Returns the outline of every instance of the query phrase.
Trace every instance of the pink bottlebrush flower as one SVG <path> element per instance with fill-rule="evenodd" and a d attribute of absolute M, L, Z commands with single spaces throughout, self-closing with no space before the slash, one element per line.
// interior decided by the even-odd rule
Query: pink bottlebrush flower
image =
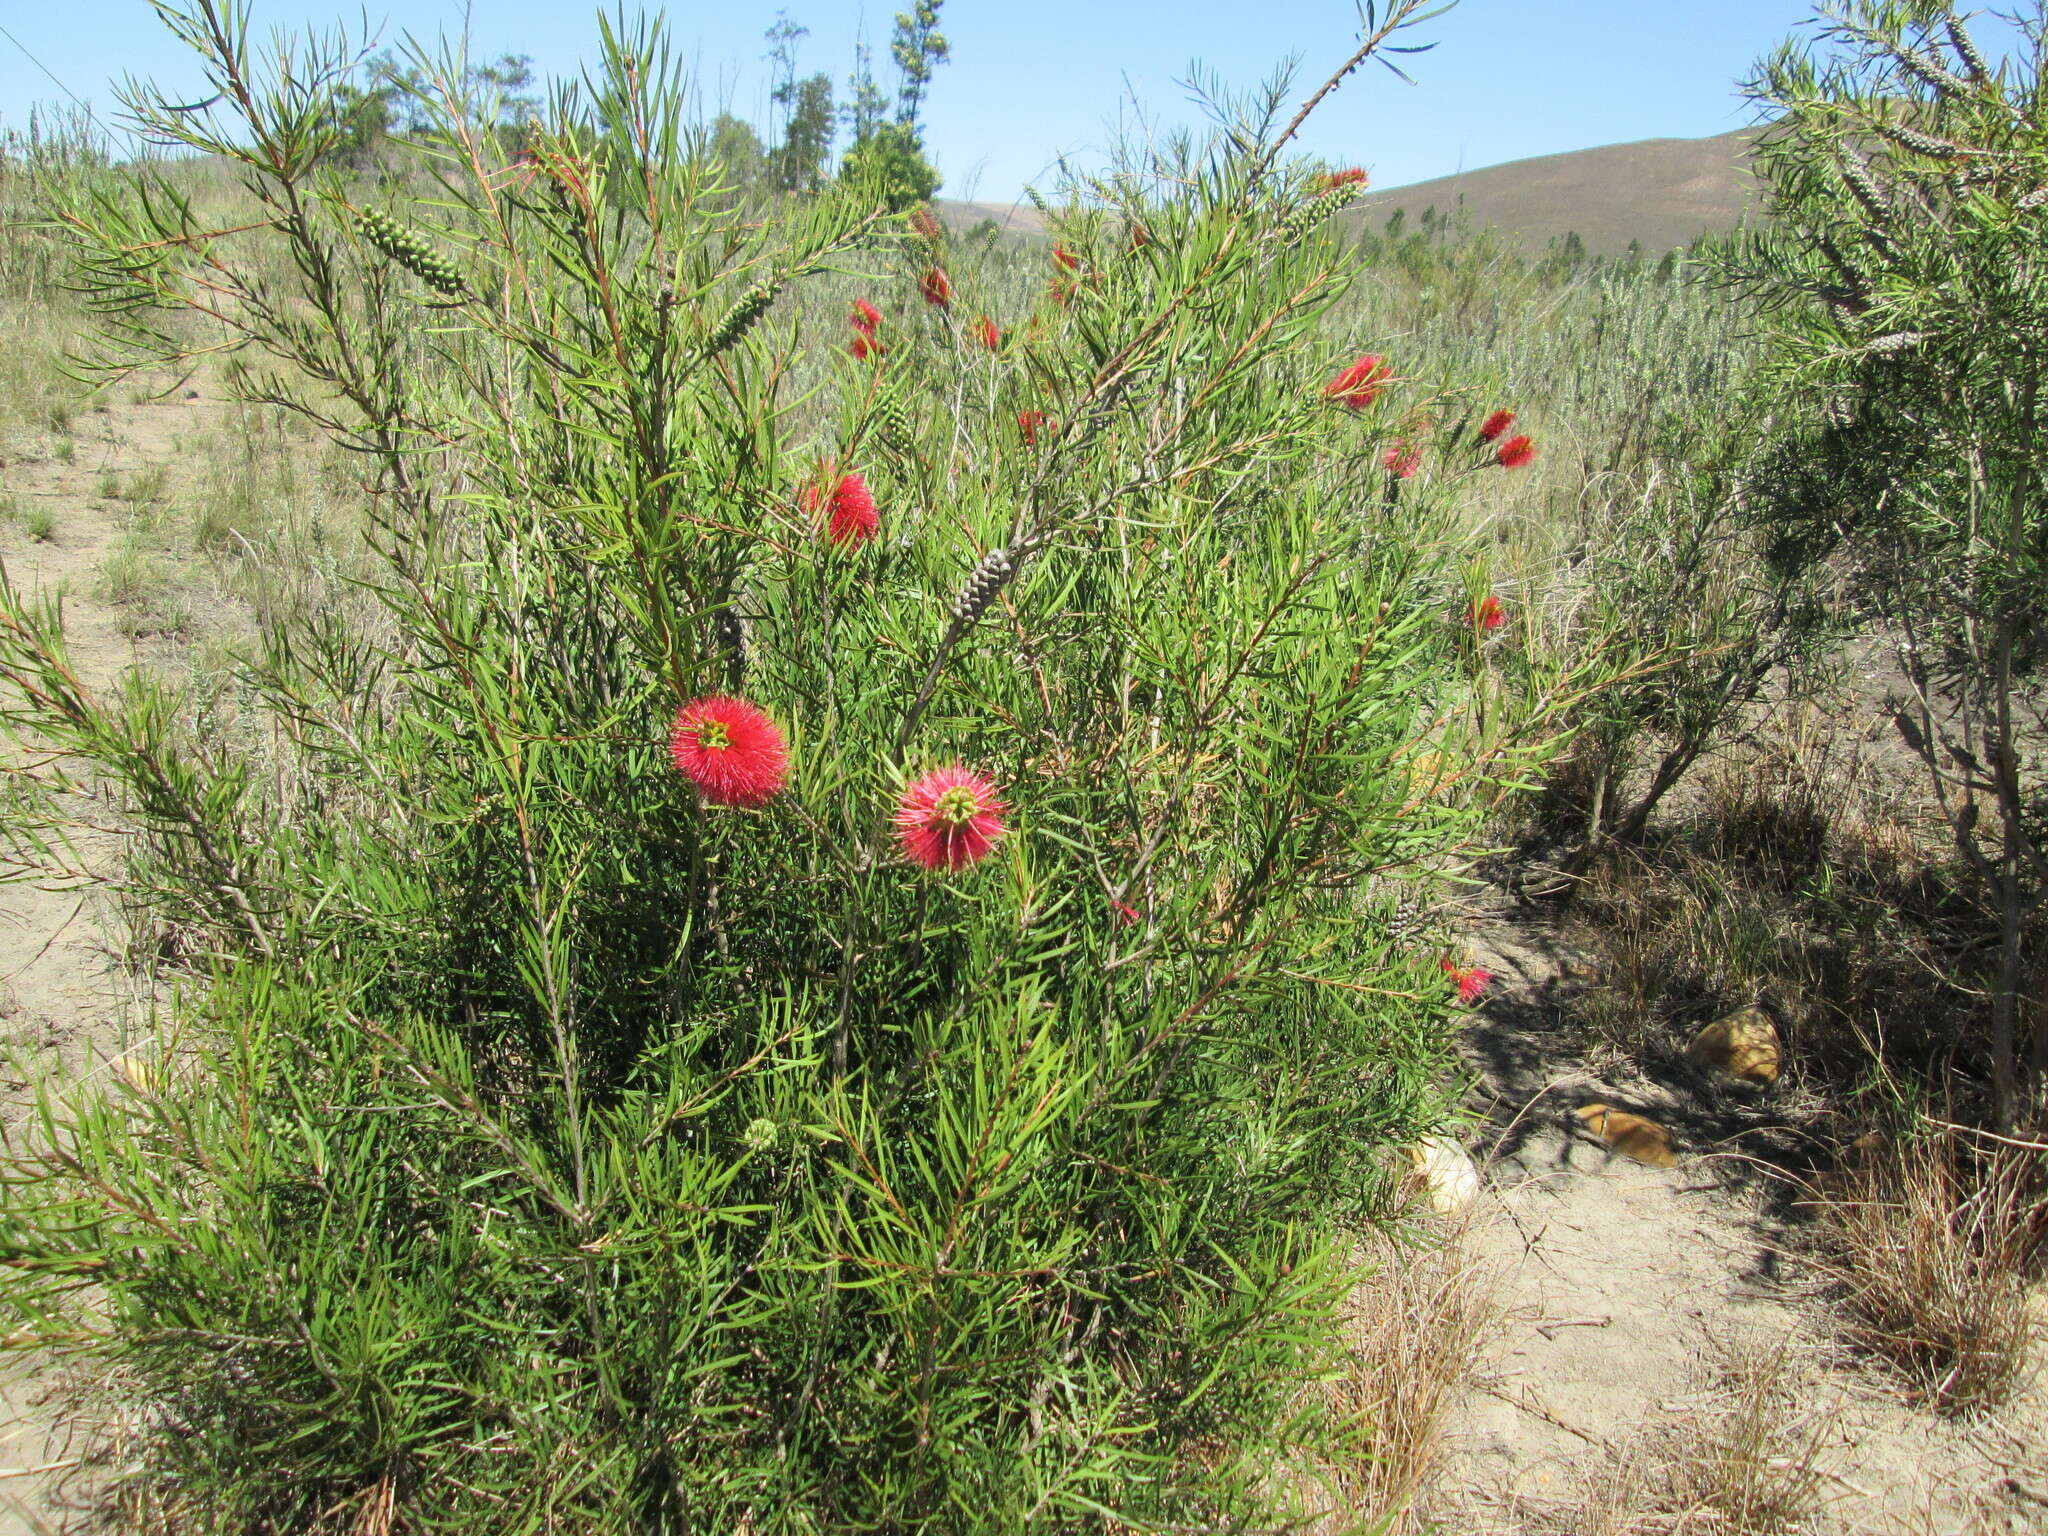
<path fill-rule="evenodd" d="M 1516 469 L 1526 466 L 1536 455 L 1536 447 L 1531 438 L 1525 435 L 1519 435 L 1502 442 L 1496 452 L 1496 460 L 1501 467 L 1508 469 Z"/>
<path fill-rule="evenodd" d="M 787 749 L 780 731 L 763 711 L 743 699 L 712 695 L 686 704 L 677 713 L 670 732 L 670 753 L 676 769 L 690 779 L 702 797 L 711 804 L 744 807 L 762 806 L 781 789 L 788 771 Z"/>
<path fill-rule="evenodd" d="M 1367 172 L 1361 167 L 1350 167 L 1344 169 L 1323 173 L 1316 178 L 1313 184 L 1313 190 L 1319 193 L 1328 192 L 1344 187 L 1356 187 L 1362 190 L 1370 183 Z"/>
<path fill-rule="evenodd" d="M 1383 460 L 1386 469 L 1397 479 L 1412 478 L 1419 470 L 1423 462 L 1420 448 L 1410 443 L 1400 441 L 1385 453 Z"/>
<path fill-rule="evenodd" d="M 874 306 L 864 299 L 856 299 L 853 304 L 849 322 L 857 333 L 870 338 L 874 337 L 882 319 L 880 313 Z"/>
<path fill-rule="evenodd" d="M 1492 973 L 1481 967 L 1459 968 L 1447 957 L 1440 962 L 1442 969 L 1455 985 L 1459 1002 L 1468 1006 L 1474 1003 L 1482 996 L 1493 979 Z"/>
<path fill-rule="evenodd" d="M 985 777 L 956 764 L 935 770 L 911 782 L 901 794 L 894 822 L 905 857 L 928 869 L 956 872 L 986 857 L 1005 830 L 1001 817 L 1006 807 L 995 784 Z"/>
<path fill-rule="evenodd" d="M 1496 410 L 1486 418 L 1478 431 L 1478 439 L 1483 442 L 1492 442 L 1501 437 L 1516 420 L 1516 413 L 1508 410 Z"/>
<path fill-rule="evenodd" d="M 920 279 L 920 291 L 927 305 L 944 308 L 949 306 L 952 298 L 952 290 L 949 278 L 942 268 L 935 266 L 926 271 Z"/>
<path fill-rule="evenodd" d="M 1058 434 L 1060 424 L 1045 412 L 1037 410 L 1028 410 L 1018 414 L 1017 422 L 1026 446 L 1036 446 L 1041 434 L 1050 437 Z"/>
<path fill-rule="evenodd" d="M 1001 331 L 989 316 L 981 315 L 970 329 L 970 334 L 979 345 L 992 352 L 997 351 L 1001 344 Z"/>
<path fill-rule="evenodd" d="M 1490 632 L 1501 627 L 1505 621 L 1503 605 L 1497 595 L 1490 594 L 1473 602 L 1469 611 L 1469 618 L 1473 629 L 1483 633 Z"/>
<path fill-rule="evenodd" d="M 828 492 L 820 483 L 805 486 L 799 501 L 805 511 L 815 514 L 822 509 L 826 514 L 826 534 L 832 544 L 842 548 L 860 545 L 875 535 L 879 524 L 877 505 L 862 475 L 852 471 L 833 480 L 833 470 L 827 467 L 823 479 L 832 482 Z"/>
<path fill-rule="evenodd" d="M 1341 371 L 1325 385 L 1324 394 L 1326 398 L 1353 411 L 1360 411 L 1372 405 L 1392 372 L 1379 355 L 1365 354 Z"/>
<path fill-rule="evenodd" d="M 879 361 L 886 353 L 887 349 L 885 345 L 865 332 L 855 336 L 849 347 L 850 354 L 857 360 L 865 361 L 871 359 Z"/>
<path fill-rule="evenodd" d="M 1062 244 L 1056 243 L 1053 249 L 1052 258 L 1056 266 L 1067 272 L 1077 272 L 1081 266 L 1080 258 L 1070 251 Z"/>

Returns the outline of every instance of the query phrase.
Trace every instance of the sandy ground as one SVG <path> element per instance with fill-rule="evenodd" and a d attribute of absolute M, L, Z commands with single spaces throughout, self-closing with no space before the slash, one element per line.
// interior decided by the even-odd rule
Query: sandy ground
<path fill-rule="evenodd" d="M 131 666 L 149 662 L 149 647 L 127 637 L 118 612 L 93 598 L 99 570 L 121 534 L 120 516 L 94 499 L 103 475 L 180 462 L 182 443 L 206 423 L 212 403 L 179 392 L 168 400 L 139 405 L 113 404 L 77 418 L 70 463 L 51 456 L 10 458 L 0 470 L 0 487 L 19 509 L 43 504 L 54 518 L 49 539 L 32 540 L 17 523 L 0 526 L 0 551 L 9 579 L 23 590 L 62 593 L 72 664 L 89 687 L 105 688 Z M 18 1123 L 38 1082 L 110 1071 L 133 1025 L 135 987 L 118 962 L 115 921 L 101 897 L 75 883 L 24 881 L 0 885 L 0 1117 Z M 54 1405 L 60 1382 L 47 1361 L 0 1360 L 0 1536 L 39 1536 L 83 1528 L 66 1486 L 80 1447 Z M 106 839 L 81 844 L 87 862 L 102 865 L 110 853 Z"/>
<path fill-rule="evenodd" d="M 1648 1083 L 1602 1084 L 1546 1041 L 1573 967 L 1540 928 L 1494 928 L 1475 935 L 1475 954 L 1500 977 L 1494 999 L 1467 1033 L 1466 1054 L 1481 1077 L 1478 1152 L 1487 1179 L 1466 1237 L 1469 1250 L 1498 1285 L 1499 1330 L 1452 1423 L 1448 1531 L 1596 1530 L 1579 1510 L 1585 1490 L 1625 1455 L 1654 1455 L 1659 1434 L 1715 1407 L 1717 1380 L 1731 1360 L 1781 1354 L 1799 1445 L 1809 1447 L 1826 1489 L 1819 1530 L 1858 1536 L 1980 1536 L 2048 1532 L 2048 1373 L 1996 1414 L 1950 1423 L 1915 1405 L 1882 1371 L 1848 1362 L 1832 1342 L 1824 1309 L 1793 1261 L 1769 1181 L 1756 1179 L 1725 1105 L 1693 1102 Z M 1666 1170 L 1614 1153 L 1583 1130 L 1569 1111 L 1594 1100 L 1641 1112 L 1673 1128 L 1680 1161 Z M 1704 1532 L 1725 1528 L 1709 1522 L 1676 1527 Z"/>

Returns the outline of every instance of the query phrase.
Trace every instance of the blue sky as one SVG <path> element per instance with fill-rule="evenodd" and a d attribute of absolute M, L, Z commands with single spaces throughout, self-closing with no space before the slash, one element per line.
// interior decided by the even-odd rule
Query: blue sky
<path fill-rule="evenodd" d="M 1750 121 L 1734 82 L 1812 12 L 1807 0 L 1467 0 L 1406 36 L 1438 47 L 1405 61 L 1415 86 L 1377 70 L 1357 74 L 1323 107 L 1303 146 L 1337 163 L 1366 165 L 1381 188 L 1534 155 L 1651 137 L 1694 137 L 1724 132 Z M 1138 121 L 1169 125 L 1197 120 L 1182 81 L 1195 60 L 1239 86 L 1253 86 L 1290 57 L 1299 58 L 1303 83 L 1320 79 L 1356 45 L 1357 6 L 1343 0 L 948 0 L 942 19 L 955 59 L 938 73 L 927 108 L 927 139 L 949 194 L 1009 202 L 1028 181 L 1046 182 L 1060 153 L 1088 160 Z M 113 105 L 108 83 L 129 72 L 181 89 L 198 77 L 143 0 L 0 0 L 0 98 L 0 128 L 25 126 L 29 104 L 64 100 L 50 74 L 105 115 Z M 690 59 L 708 108 L 765 120 L 770 78 L 762 35 L 782 7 L 811 33 L 801 43 L 800 69 L 846 77 L 863 28 L 885 68 L 894 0 L 786 0 L 786 5 L 727 0 L 666 8 L 672 41 Z M 564 0 L 366 0 L 369 21 L 387 39 L 468 30 L 477 53 L 525 52 L 543 72 L 574 73 L 595 39 L 594 8 Z M 258 28 L 344 25 L 359 35 L 362 11 L 334 0 L 254 0 Z"/>

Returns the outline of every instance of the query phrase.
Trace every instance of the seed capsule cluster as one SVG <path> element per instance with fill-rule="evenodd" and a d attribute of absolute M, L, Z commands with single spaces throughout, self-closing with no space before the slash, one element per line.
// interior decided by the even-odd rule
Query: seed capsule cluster
<path fill-rule="evenodd" d="M 706 355 L 715 356 L 735 345 L 767 312 L 776 297 L 775 284 L 763 283 L 750 289 L 731 305 L 714 326 L 706 343 Z"/>
<path fill-rule="evenodd" d="M 453 265 L 434 251 L 421 237 L 402 226 L 381 210 L 367 209 L 357 214 L 357 228 L 363 238 L 389 259 L 412 273 L 437 292 L 449 298 L 458 295 L 464 290 L 464 281 Z"/>
<path fill-rule="evenodd" d="M 1012 562 L 1004 549 L 996 548 L 989 551 L 978 564 L 957 598 L 953 608 L 953 618 L 963 626 L 975 623 L 1014 573 Z"/>

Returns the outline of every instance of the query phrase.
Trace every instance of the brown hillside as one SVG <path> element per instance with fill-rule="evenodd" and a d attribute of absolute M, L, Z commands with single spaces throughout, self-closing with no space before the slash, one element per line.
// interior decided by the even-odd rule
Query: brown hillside
<path fill-rule="evenodd" d="M 1734 228 L 1754 198 L 1749 149 L 1761 130 L 1752 128 L 1703 139 L 1655 139 L 1532 158 L 1387 190 L 1365 203 L 1367 221 L 1381 224 L 1398 207 L 1412 220 L 1432 205 L 1442 214 L 1462 206 L 1473 228 L 1493 226 L 1537 250 L 1575 230 L 1592 253 L 1620 253 L 1635 239 L 1653 253 L 1685 244 L 1701 234 Z"/>

